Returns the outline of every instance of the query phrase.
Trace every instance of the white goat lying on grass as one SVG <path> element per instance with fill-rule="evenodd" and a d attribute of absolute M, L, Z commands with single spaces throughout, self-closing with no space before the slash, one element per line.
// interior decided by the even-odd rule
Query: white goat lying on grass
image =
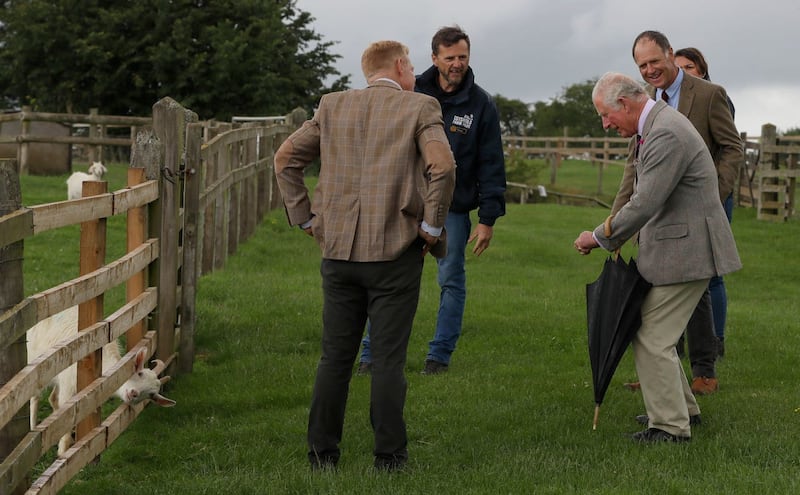
<path fill-rule="evenodd" d="M 85 181 L 100 181 L 107 171 L 107 169 L 100 161 L 95 161 L 88 169 L 89 173 L 79 172 L 74 172 L 66 181 L 68 188 L 68 199 L 77 199 L 82 197 L 82 183 Z"/>
<path fill-rule="evenodd" d="M 60 341 L 78 335 L 78 306 L 73 306 L 34 325 L 27 333 L 27 350 L 29 363 Z M 148 398 L 161 407 L 170 407 L 176 405 L 174 401 L 159 394 L 161 385 L 170 380 L 169 376 L 159 378 L 153 370 L 143 367 L 146 356 L 146 349 L 141 349 L 136 356 L 136 371 L 114 394 L 126 403 L 134 405 Z M 53 412 L 75 395 L 77 386 L 77 365 L 73 364 L 55 377 L 52 382 L 53 387 L 49 397 Z M 104 374 L 122 358 L 116 341 L 102 347 L 102 369 Z M 30 399 L 31 428 L 36 427 L 39 401 L 39 394 Z M 58 454 L 63 455 L 71 444 L 71 435 L 66 435 L 59 440 Z"/>

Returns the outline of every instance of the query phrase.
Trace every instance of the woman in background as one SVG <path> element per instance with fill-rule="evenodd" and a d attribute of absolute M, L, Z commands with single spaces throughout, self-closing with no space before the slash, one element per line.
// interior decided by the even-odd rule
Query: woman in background
<path fill-rule="evenodd" d="M 690 47 L 680 49 L 675 52 L 675 63 L 688 74 L 710 81 L 708 69 L 708 65 L 702 53 L 696 48 Z M 735 108 L 729 96 L 728 103 L 732 116 L 735 116 Z"/>

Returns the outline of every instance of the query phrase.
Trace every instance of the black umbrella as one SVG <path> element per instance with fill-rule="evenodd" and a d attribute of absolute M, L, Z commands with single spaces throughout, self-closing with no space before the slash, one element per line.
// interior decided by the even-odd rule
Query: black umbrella
<path fill-rule="evenodd" d="M 596 281 L 586 286 L 588 335 L 588 344 L 596 405 L 592 429 L 596 429 L 600 406 L 615 371 L 625 351 L 641 325 L 641 306 L 651 286 L 640 274 L 633 259 L 627 264 L 619 257 L 618 252 L 606 259 L 602 272 Z"/>

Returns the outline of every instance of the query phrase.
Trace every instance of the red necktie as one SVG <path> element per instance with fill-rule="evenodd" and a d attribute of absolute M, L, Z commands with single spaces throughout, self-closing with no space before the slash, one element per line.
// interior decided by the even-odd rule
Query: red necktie
<path fill-rule="evenodd" d="M 662 90 L 661 98 L 663 101 L 668 103 L 669 101 L 669 97 L 665 90 L 663 92 Z"/>

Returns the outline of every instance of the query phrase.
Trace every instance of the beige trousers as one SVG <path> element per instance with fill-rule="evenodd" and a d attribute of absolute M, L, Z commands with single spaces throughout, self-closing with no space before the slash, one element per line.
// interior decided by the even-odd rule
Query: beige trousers
<path fill-rule="evenodd" d="M 652 287 L 645 299 L 642 308 L 642 325 L 632 342 L 635 363 L 650 427 L 660 429 L 674 435 L 691 437 L 689 416 L 701 413 L 690 387 L 675 347 L 703 293 L 708 285 L 709 278 L 692 282 Z"/>

